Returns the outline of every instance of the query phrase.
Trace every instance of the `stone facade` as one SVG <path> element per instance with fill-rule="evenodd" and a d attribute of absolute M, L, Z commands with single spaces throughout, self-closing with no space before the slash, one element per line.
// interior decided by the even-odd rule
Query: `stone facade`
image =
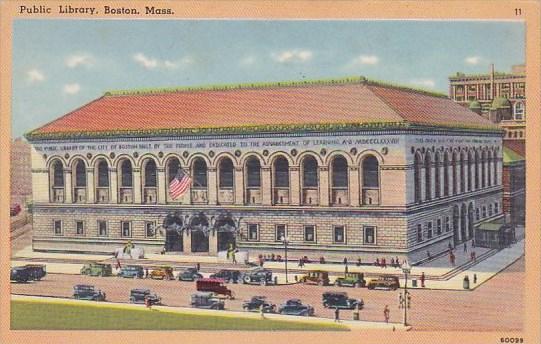
<path fill-rule="evenodd" d="M 10 178 L 11 200 L 12 204 L 17 203 L 22 206 L 31 199 L 32 189 L 31 154 L 30 156 L 31 148 L 29 144 L 21 138 L 17 138 L 11 142 L 10 153 Z"/>

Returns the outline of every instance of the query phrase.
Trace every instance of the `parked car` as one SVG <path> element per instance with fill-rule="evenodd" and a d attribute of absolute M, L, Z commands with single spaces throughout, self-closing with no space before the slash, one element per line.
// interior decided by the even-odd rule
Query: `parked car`
<path fill-rule="evenodd" d="M 128 278 L 143 278 L 144 276 L 144 271 L 143 267 L 139 266 L 132 265 L 128 265 L 121 268 L 120 272 L 118 274 L 119 277 Z"/>
<path fill-rule="evenodd" d="M 267 269 L 256 268 L 245 273 L 242 278 L 242 282 L 245 284 L 259 284 L 265 286 L 263 285 L 271 284 L 273 283 L 272 276 L 272 271 Z"/>
<path fill-rule="evenodd" d="M 201 278 L 196 281 L 196 290 L 201 291 L 212 292 L 226 296 L 231 299 L 235 298 L 233 292 L 224 285 L 224 280 L 220 279 L 210 278 Z"/>
<path fill-rule="evenodd" d="M 20 267 L 15 267 L 11 268 L 10 275 L 10 281 L 23 282 L 27 282 L 32 279 L 29 272 L 26 268 L 22 266 Z"/>
<path fill-rule="evenodd" d="M 224 270 L 220 270 L 216 273 L 210 275 L 210 278 L 218 278 L 222 279 L 226 282 L 228 283 L 232 282 L 234 283 L 238 283 L 241 278 L 241 274 L 239 270 L 232 270 L 222 269 Z"/>
<path fill-rule="evenodd" d="M 10 272 L 10 280 L 19 282 L 38 281 L 42 279 L 46 274 L 46 266 L 42 264 L 28 264 L 26 265 L 12 268 Z"/>
<path fill-rule="evenodd" d="M 195 268 L 187 268 L 186 270 L 180 273 L 179 272 L 178 279 L 180 281 L 194 281 L 198 279 L 203 278 L 203 275 L 199 273 L 197 269 Z"/>
<path fill-rule="evenodd" d="M 343 292 L 326 292 L 322 294 L 322 298 L 323 306 L 326 308 L 353 309 L 356 308 L 363 308 L 364 305 L 364 301 L 348 297 L 347 293 Z"/>
<path fill-rule="evenodd" d="M 376 279 L 373 279 L 369 281 L 367 285 L 368 289 L 380 289 L 395 290 L 399 288 L 400 286 L 398 277 L 394 276 L 381 276 Z"/>
<path fill-rule="evenodd" d="M 94 286 L 92 285 L 75 285 L 73 288 L 73 298 L 76 299 L 88 300 L 99 301 L 105 301 L 106 297 L 105 293 L 100 290 L 96 290 Z"/>
<path fill-rule="evenodd" d="M 197 308 L 211 309 L 218 310 L 223 310 L 225 307 L 225 302 L 221 299 L 216 297 L 214 293 L 210 292 L 198 292 L 191 295 L 191 306 Z"/>
<path fill-rule="evenodd" d="M 254 296 L 249 300 L 247 300 L 243 302 L 242 306 L 244 310 L 249 311 L 260 311 L 261 307 L 263 307 L 263 312 L 266 313 L 275 313 L 276 311 L 276 305 L 269 302 L 267 300 L 265 296 Z"/>
<path fill-rule="evenodd" d="M 20 205 L 20 204 L 17 204 L 17 203 L 12 206 L 10 206 L 10 216 L 14 216 L 18 215 L 21 211 L 22 209 Z"/>
<path fill-rule="evenodd" d="M 344 277 L 340 277 L 336 278 L 335 283 L 335 285 L 340 286 L 362 287 L 366 287 L 366 282 L 364 278 L 364 274 L 363 273 L 353 272 L 349 272 L 351 273 L 346 273 Z"/>
<path fill-rule="evenodd" d="M 310 316 L 314 315 L 314 308 L 309 305 L 303 305 L 299 299 L 290 299 L 284 304 L 280 305 L 278 312 L 281 314 L 287 315 L 306 316 Z"/>
<path fill-rule="evenodd" d="M 90 264 L 85 264 L 81 269 L 80 273 L 83 275 L 96 276 L 106 277 L 107 276 L 112 276 L 112 268 L 111 264 L 97 263 L 88 263 Z"/>
<path fill-rule="evenodd" d="M 324 271 L 314 270 L 316 271 L 311 271 L 309 272 L 305 275 L 301 277 L 300 281 L 305 284 L 312 284 L 316 285 L 325 286 L 329 285 L 329 281 L 328 272 Z"/>
<path fill-rule="evenodd" d="M 132 289 L 130 292 L 130 302 L 133 303 L 145 303 L 146 300 L 149 300 L 152 305 L 157 304 L 161 304 L 161 297 L 157 296 L 157 294 L 152 294 L 150 290 L 148 289 Z"/>
<path fill-rule="evenodd" d="M 174 280 L 173 268 L 170 266 L 161 266 L 151 271 L 150 276 L 151 279 L 172 280 Z"/>

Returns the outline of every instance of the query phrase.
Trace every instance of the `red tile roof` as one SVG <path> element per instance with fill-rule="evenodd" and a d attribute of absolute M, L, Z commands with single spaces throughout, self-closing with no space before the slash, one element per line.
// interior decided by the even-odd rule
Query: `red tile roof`
<path fill-rule="evenodd" d="M 515 140 L 510 140 L 504 139 L 503 143 L 505 147 L 524 157 L 526 156 L 526 151 L 525 140 L 519 140 L 513 139 Z"/>
<path fill-rule="evenodd" d="M 87 133 L 98 134 L 111 131 L 120 132 L 149 131 L 163 129 L 180 129 L 234 127 L 252 127 L 282 125 L 293 125 L 395 123 L 482 129 L 498 129 L 491 122 L 445 97 L 408 89 L 367 81 L 363 78 L 332 81 L 285 83 L 278 83 L 261 86 L 232 86 L 219 88 L 118 92 L 105 95 L 29 133 L 28 138 Z"/>

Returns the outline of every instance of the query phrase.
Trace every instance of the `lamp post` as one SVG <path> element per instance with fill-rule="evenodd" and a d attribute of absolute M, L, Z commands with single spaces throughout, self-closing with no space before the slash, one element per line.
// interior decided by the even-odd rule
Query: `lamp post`
<path fill-rule="evenodd" d="M 288 270 L 287 261 L 288 263 L 287 253 L 289 238 L 286 236 L 282 236 L 281 239 L 284 244 L 285 268 L 285 275 L 286 285 L 288 282 Z"/>
<path fill-rule="evenodd" d="M 407 326 L 407 316 L 408 300 L 408 296 L 407 285 L 408 275 L 411 271 L 411 267 L 407 261 L 406 260 L 402 266 L 402 270 L 405 276 L 404 292 L 403 301 L 402 299 L 404 311 L 404 318 L 403 322 L 404 326 Z"/>

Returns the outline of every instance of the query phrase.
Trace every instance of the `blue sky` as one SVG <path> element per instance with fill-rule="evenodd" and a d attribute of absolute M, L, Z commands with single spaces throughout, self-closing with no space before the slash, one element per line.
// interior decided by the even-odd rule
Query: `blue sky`
<path fill-rule="evenodd" d="M 489 63 L 494 63 L 498 71 L 509 71 L 512 65 L 524 63 L 524 26 L 521 22 L 457 21 L 197 21 L 181 20 L 177 21 L 123 20 L 114 21 L 74 20 L 17 20 L 14 25 L 13 46 L 13 79 L 12 136 L 16 137 L 56 118 L 100 96 L 107 90 L 249 82 L 312 79 L 358 75 L 447 93 L 448 76 L 458 71 L 469 73 L 483 73 L 489 70 Z"/>

